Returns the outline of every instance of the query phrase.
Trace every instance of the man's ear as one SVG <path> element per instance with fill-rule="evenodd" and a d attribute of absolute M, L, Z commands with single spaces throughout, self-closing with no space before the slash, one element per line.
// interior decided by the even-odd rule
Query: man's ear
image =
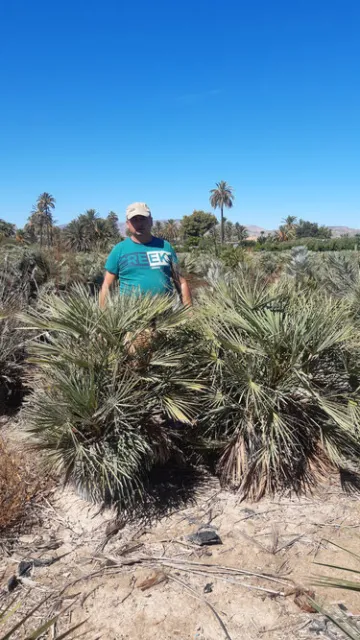
<path fill-rule="evenodd" d="M 150 217 L 150 228 L 154 227 L 153 226 L 153 219 L 151 215 Z"/>

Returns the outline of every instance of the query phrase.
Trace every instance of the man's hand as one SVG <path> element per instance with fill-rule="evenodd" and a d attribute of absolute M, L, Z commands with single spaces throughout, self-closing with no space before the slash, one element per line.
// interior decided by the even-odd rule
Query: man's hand
<path fill-rule="evenodd" d="M 102 310 L 105 306 L 106 300 L 109 290 L 111 286 L 114 282 L 116 278 L 116 275 L 107 271 L 106 270 L 103 283 L 99 296 L 99 305 Z"/>

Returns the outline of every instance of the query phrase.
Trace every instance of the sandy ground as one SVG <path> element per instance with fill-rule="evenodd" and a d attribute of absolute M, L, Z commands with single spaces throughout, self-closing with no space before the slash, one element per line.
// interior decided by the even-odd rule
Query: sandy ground
<path fill-rule="evenodd" d="M 75 638 L 86 631 L 89 639 L 124 640 L 139 638 L 146 640 L 199 640 L 246 639 L 282 640 L 344 637 L 327 623 L 322 614 L 306 611 L 307 601 L 300 588 L 314 588 L 317 601 L 337 615 L 341 615 L 341 606 L 355 616 L 360 614 L 360 596 L 348 591 L 311 587 L 315 575 L 332 573 L 330 569 L 316 566 L 314 561 L 360 568 L 360 564 L 329 541 L 356 551 L 359 547 L 360 507 L 359 495 L 344 494 L 335 475 L 312 496 L 302 497 L 290 496 L 267 498 L 256 504 L 240 502 L 236 495 L 221 490 L 213 479 L 197 496 L 196 501 L 148 524 L 119 522 L 114 527 L 114 512 L 102 511 L 79 497 L 73 489 L 52 488 L 36 508 L 36 517 L 32 526 L 8 535 L 1 540 L 0 572 L 1 598 L 4 604 L 15 597 L 25 612 L 49 594 L 51 599 L 36 613 L 28 630 L 48 616 L 68 608 L 42 638 L 58 638 L 65 629 L 82 621 L 85 625 L 70 637 Z M 20 560 L 61 558 L 49 566 L 35 567 L 13 594 L 7 594 L 7 580 L 16 572 Z M 204 525 L 212 526 L 222 540 L 222 545 L 199 547 L 190 543 L 187 537 Z M 23 631 L 13 638 L 26 638 Z"/>

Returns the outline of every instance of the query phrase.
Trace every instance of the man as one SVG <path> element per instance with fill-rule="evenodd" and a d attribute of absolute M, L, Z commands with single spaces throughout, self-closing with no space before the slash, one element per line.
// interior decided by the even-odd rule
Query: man
<path fill-rule="evenodd" d="M 165 240 L 152 236 L 151 229 L 153 223 L 150 208 L 144 203 L 133 203 L 126 209 L 126 225 L 130 235 L 129 237 L 115 246 L 108 257 L 105 267 L 106 271 L 100 294 L 100 307 L 104 306 L 109 289 L 115 280 L 119 279 L 120 295 L 134 294 L 139 295 L 149 293 L 155 295 L 173 293 L 174 285 L 179 294 L 184 305 L 190 307 L 192 303 L 190 290 L 186 280 L 179 274 L 177 256 L 172 246 Z"/>

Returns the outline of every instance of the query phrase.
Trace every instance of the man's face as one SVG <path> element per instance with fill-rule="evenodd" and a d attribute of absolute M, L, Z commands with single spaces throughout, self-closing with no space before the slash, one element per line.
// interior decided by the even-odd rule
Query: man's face
<path fill-rule="evenodd" d="M 129 220 L 127 220 L 127 227 L 130 233 L 135 236 L 140 236 L 148 234 L 151 230 L 152 224 L 152 218 L 139 215 L 133 217 Z"/>

